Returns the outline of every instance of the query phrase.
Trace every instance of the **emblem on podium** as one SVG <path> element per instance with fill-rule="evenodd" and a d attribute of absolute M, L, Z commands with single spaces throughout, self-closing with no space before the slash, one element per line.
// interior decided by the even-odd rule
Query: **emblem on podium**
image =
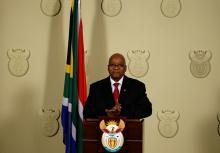
<path fill-rule="evenodd" d="M 125 124 L 123 120 L 121 118 L 118 124 L 115 120 L 109 120 L 106 124 L 104 120 L 101 121 L 99 125 L 101 130 L 102 130 L 103 134 L 101 139 L 102 145 L 106 151 L 111 152 L 115 152 L 119 151 L 122 147 L 124 143 L 124 137 L 122 133 L 125 127 Z"/>

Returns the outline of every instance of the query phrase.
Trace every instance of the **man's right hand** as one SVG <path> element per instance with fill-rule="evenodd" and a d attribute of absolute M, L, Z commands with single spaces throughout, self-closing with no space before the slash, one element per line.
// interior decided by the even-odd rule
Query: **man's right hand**
<path fill-rule="evenodd" d="M 109 117 L 116 117 L 120 115 L 121 111 L 121 106 L 119 103 L 117 104 L 113 107 L 110 109 L 105 109 L 106 112 Z"/>

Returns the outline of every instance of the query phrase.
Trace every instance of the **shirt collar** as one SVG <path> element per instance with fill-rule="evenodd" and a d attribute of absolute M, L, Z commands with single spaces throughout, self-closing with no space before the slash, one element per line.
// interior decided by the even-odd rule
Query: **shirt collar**
<path fill-rule="evenodd" d="M 122 85 L 122 84 L 124 77 L 124 75 L 117 83 L 118 83 L 120 84 L 118 85 Z M 112 84 L 116 83 L 111 77 L 110 76 L 111 85 L 114 85 Z"/>

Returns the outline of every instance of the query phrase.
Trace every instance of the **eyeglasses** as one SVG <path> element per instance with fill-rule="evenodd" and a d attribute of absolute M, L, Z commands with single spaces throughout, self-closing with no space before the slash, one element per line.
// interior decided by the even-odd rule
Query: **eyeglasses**
<path fill-rule="evenodd" d="M 111 68 L 117 68 L 115 67 L 120 68 L 124 68 L 126 66 L 123 64 L 109 64 L 108 66 Z"/>

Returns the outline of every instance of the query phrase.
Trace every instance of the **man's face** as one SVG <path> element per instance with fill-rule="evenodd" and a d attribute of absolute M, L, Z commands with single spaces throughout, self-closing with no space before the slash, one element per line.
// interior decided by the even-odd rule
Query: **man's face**
<path fill-rule="evenodd" d="M 120 55 L 114 55 L 110 58 L 109 62 L 108 69 L 109 74 L 114 81 L 119 81 L 124 75 L 126 71 L 126 66 L 124 58 Z"/>

